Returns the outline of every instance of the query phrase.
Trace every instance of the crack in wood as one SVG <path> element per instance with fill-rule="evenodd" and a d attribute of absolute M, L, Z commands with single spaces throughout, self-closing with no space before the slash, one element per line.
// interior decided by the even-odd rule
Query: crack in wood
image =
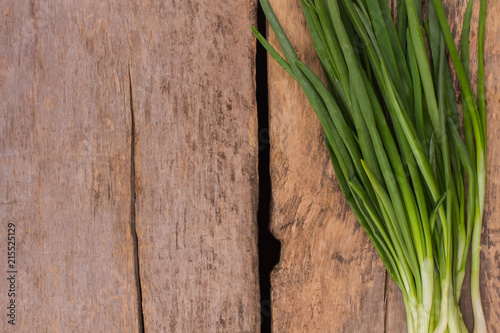
<path fill-rule="evenodd" d="M 138 237 L 136 223 L 136 186 L 135 157 L 135 120 L 133 102 L 133 91 L 130 66 L 130 64 L 128 69 L 129 87 L 129 94 L 131 118 L 131 154 L 130 158 L 131 168 L 131 184 L 130 182 L 131 190 L 131 229 L 133 237 L 134 249 L 135 271 L 137 291 L 137 305 L 139 321 L 139 332 L 144 333 L 144 321 L 142 295 L 142 287 L 140 275 L 140 267 Z"/>

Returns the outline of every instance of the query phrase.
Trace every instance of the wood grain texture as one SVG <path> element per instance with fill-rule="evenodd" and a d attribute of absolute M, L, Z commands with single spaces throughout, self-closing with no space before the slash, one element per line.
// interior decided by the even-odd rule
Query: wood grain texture
<path fill-rule="evenodd" d="M 270 125 L 271 149 L 271 175 L 273 191 L 272 231 L 282 243 L 282 258 L 272 275 L 273 317 L 274 332 L 406 332 L 406 317 L 399 289 L 391 279 L 385 280 L 383 265 L 347 205 L 336 182 L 323 141 L 321 127 L 300 88 L 286 73 L 269 58 Z M 500 169 L 497 162 L 500 157 L 500 121 L 495 111 L 500 107 L 500 93 L 497 81 L 500 70 L 498 51 L 500 25 L 496 18 L 500 13 L 500 4 L 489 0 L 486 36 L 486 77 L 489 149 L 488 162 L 488 195 L 483 237 L 482 284 L 483 305 L 490 332 L 499 332 L 500 322 L 500 230 L 500 220 L 498 186 L 500 182 Z M 320 67 L 307 31 L 298 1 L 284 2 L 276 0 L 271 2 L 291 41 L 295 46 L 301 59 L 319 73 Z M 458 43 L 466 1 L 443 0 L 452 29 Z M 477 0 L 473 22 L 474 30 L 471 36 L 471 76 L 475 84 L 477 61 Z M 466 284 L 461 302 L 464 319 L 470 330 L 473 325 L 468 288 Z M 271 32 L 271 44 L 278 45 Z M 395 8 L 394 1 L 390 0 L 391 8 Z"/>
<path fill-rule="evenodd" d="M 135 2 L 131 39 L 132 44 L 131 77 L 135 123 L 136 211 L 145 330 L 153 332 L 258 332 L 260 328 L 256 228 L 258 183 L 257 164 L 257 119 L 254 82 L 255 42 L 248 26 L 256 20 L 256 1 L 220 1 L 215 7 L 212 1 L 143 1 Z"/>
<path fill-rule="evenodd" d="M 343 198 L 339 186 L 335 181 L 327 150 L 323 143 L 323 133 L 314 113 L 297 84 L 270 59 L 269 66 L 270 120 L 272 201 L 272 231 L 282 243 L 281 260 L 272 275 L 273 332 L 382 332 L 384 328 L 384 296 L 385 270 L 364 233 Z M 275 11 L 303 61 L 319 72 L 319 65 L 303 19 L 299 1 L 277 1 L 271 1 Z M 273 45 L 277 45 L 275 37 L 271 36 L 270 40 Z"/>
<path fill-rule="evenodd" d="M 131 122 L 128 91 L 127 59 L 122 56 L 128 43 L 122 31 L 130 12 L 124 12 L 119 2 L 65 1 L 15 1 L 1 0 L 0 57 L 0 178 L 1 256 L 0 301 L 3 308 L 0 331 L 6 332 L 14 328 L 8 324 L 5 314 L 7 303 L 7 222 L 16 224 L 16 291 L 17 317 L 15 329 L 21 332 L 133 332 L 139 329 L 138 304 L 133 240 L 131 230 L 130 153 Z"/>
<path fill-rule="evenodd" d="M 482 239 L 481 274 L 481 290 L 486 320 L 490 333 L 500 333 L 500 208 L 500 128 L 500 85 L 499 81 L 500 65 L 500 20 L 500 3 L 496 1 L 489 1 L 487 12 L 485 58 L 485 72 L 488 131 L 488 175 L 486 205 Z"/>
<path fill-rule="evenodd" d="M 0 0 L 0 93 L 0 215 L 2 222 L 2 235 L 6 235 L 8 221 L 17 225 L 17 330 L 28 332 L 141 332 L 143 313 L 145 330 L 154 332 L 259 332 L 259 313 L 256 216 L 258 196 L 257 153 L 257 119 L 255 97 L 255 42 L 248 25 L 256 20 L 256 1 L 224 1 L 217 6 L 208 1 L 16 1 Z M 0 280 L 0 303 L 7 306 L 7 281 L 2 272 Z M 0 331 L 7 332 L 7 320 L 2 316 Z M 1 236 L 0 247 L 7 249 L 6 237 Z M 140 252 L 137 261 L 136 235 Z"/>

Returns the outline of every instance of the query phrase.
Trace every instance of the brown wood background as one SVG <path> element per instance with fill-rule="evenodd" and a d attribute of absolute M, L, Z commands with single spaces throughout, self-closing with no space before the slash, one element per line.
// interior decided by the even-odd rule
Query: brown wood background
<path fill-rule="evenodd" d="M 255 95 L 255 41 L 248 26 L 256 21 L 256 1 L 219 1 L 216 7 L 212 1 L 154 1 L 142 0 L 72 1 L 0 0 L 0 215 L 1 219 L 0 260 L 0 332 L 137 332 L 143 329 L 148 332 L 257 332 L 260 324 L 256 237 L 256 217 L 258 194 L 257 154 L 257 119 Z M 10 221 L 16 224 L 17 235 L 16 326 L 7 325 L 7 225 Z"/>
<path fill-rule="evenodd" d="M 258 158 L 258 133 L 255 76 L 255 41 L 248 27 L 256 22 L 256 0 L 227 1 L 189 0 L 24 1 L 0 0 L 0 250 L 0 332 L 260 332 L 257 250 Z M 270 60 L 269 71 L 272 198 L 272 231 L 282 243 L 282 259 L 272 275 L 273 326 L 274 332 L 404 332 L 405 318 L 399 293 L 343 199 L 334 178 L 318 122 L 298 86 Z M 500 170 L 496 162 L 500 154 L 499 120 L 495 111 L 500 107 L 498 38 L 500 3 L 489 0 L 486 61 L 490 143 L 488 200 L 483 241 L 483 295 L 486 317 L 492 333 L 500 330 L 500 213 L 496 209 L 499 203 Z M 302 59 L 320 71 L 297 1 L 271 1 Z M 16 327 L 7 324 L 7 223 L 16 224 Z M 460 22 L 464 0 L 446 0 L 453 22 Z M 464 315 L 470 326 L 470 309 L 465 299 Z"/>

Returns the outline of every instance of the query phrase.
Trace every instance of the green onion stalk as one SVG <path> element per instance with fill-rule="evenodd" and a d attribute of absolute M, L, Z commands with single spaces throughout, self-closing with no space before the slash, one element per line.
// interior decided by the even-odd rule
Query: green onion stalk
<path fill-rule="evenodd" d="M 471 250 L 471 293 L 474 316 L 474 332 L 487 332 L 481 301 L 479 282 L 480 244 L 486 185 L 486 117 L 484 71 L 484 49 L 486 0 L 480 0 L 477 101 L 473 94 L 469 78 L 469 39 L 473 2 L 469 1 L 464 19 L 460 56 L 455 44 L 441 0 L 429 1 L 426 20 L 422 20 L 422 0 L 399 0 L 397 9 L 398 25 L 394 23 L 387 0 L 300 0 L 303 11 L 315 49 L 324 71 L 325 82 L 301 61 L 276 16 L 268 0 L 260 0 L 260 4 L 279 43 L 284 57 L 252 26 L 255 35 L 271 56 L 302 87 L 324 130 L 325 141 L 337 179 L 345 198 L 379 254 L 389 274 L 402 291 L 407 317 L 408 332 L 467 332 L 458 304 L 466 271 L 467 253 Z M 459 116 L 447 50 L 453 63 L 461 88 L 463 118 Z"/>

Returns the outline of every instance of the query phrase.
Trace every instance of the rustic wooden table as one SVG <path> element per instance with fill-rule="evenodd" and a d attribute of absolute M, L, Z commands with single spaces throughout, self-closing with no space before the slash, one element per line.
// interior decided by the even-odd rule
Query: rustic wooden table
<path fill-rule="evenodd" d="M 34 1 L 0 0 L 0 219 L 0 304 L 3 308 L 0 331 L 39 332 L 260 332 L 257 231 L 259 177 L 257 170 L 259 150 L 255 74 L 255 41 L 248 26 L 257 22 L 257 0 L 234 1 L 180 0 Z M 279 332 L 405 332 L 405 313 L 397 290 L 341 195 L 324 146 L 320 126 L 298 86 L 272 62 L 268 64 L 269 81 L 272 197 L 271 229 L 282 244 L 281 260 L 272 276 L 273 330 Z M 491 332 L 500 332 L 500 216 L 497 189 L 500 184 L 500 135 L 498 75 L 500 71 L 500 1 L 489 0 L 486 54 L 489 154 L 488 203 L 484 225 L 482 287 L 486 318 Z M 304 62 L 320 70 L 297 1 L 273 0 L 273 5 Z M 461 22 L 465 0 L 446 0 L 452 22 Z M 15 266 L 8 268 L 8 223 L 15 224 Z M 6 307 L 15 300 L 15 327 L 9 324 Z M 463 300 L 464 317 L 471 326 L 469 301 Z M 8 295 L 12 285 L 9 276 L 14 275 L 15 295 Z M 460 24 L 452 25 L 456 35 Z"/>
<path fill-rule="evenodd" d="M 257 119 L 255 95 L 255 41 L 248 26 L 256 20 L 256 3 L 252 1 L 223 1 L 216 5 L 211 1 L 34 1 L 1 0 L 0 41 L 0 197 L 1 235 L 0 275 L 1 333 L 11 328 L 7 321 L 7 222 L 16 224 L 17 314 L 16 329 L 22 332 L 137 332 L 143 326 L 147 332 L 259 331 L 259 303 L 256 234 L 256 215 L 258 188 L 257 165 Z"/>

